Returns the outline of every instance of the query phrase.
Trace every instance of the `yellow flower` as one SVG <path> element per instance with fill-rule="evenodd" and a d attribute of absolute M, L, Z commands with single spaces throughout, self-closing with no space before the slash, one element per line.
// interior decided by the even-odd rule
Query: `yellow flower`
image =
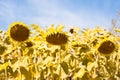
<path fill-rule="evenodd" d="M 16 22 L 12 23 L 9 27 L 8 32 L 9 37 L 14 40 L 19 42 L 27 40 L 30 34 L 30 31 L 27 25 L 21 22 Z"/>
<path fill-rule="evenodd" d="M 62 33 L 64 26 L 62 25 L 58 25 L 55 29 L 54 25 L 54 24 L 49 27 L 48 28 L 45 32 L 44 30 L 44 33 L 40 34 L 46 39 L 44 40 L 51 44 L 55 45 L 59 45 L 66 44 L 68 40 L 68 36 L 63 32 Z"/>
<path fill-rule="evenodd" d="M 97 46 L 97 51 L 102 54 L 108 56 L 116 50 L 118 46 L 117 47 L 117 43 L 113 40 L 111 39 L 105 39 L 101 41 Z"/>

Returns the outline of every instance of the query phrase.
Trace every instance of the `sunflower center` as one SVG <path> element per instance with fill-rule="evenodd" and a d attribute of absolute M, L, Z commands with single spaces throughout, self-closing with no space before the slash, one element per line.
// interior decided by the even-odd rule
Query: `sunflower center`
<path fill-rule="evenodd" d="M 105 41 L 107 42 L 103 42 L 98 49 L 99 52 L 105 54 L 109 54 L 113 52 L 115 48 L 114 42 L 113 44 L 111 41 Z"/>
<path fill-rule="evenodd" d="M 55 33 L 51 34 L 46 37 L 46 41 L 49 43 L 53 44 L 54 45 L 59 45 L 67 43 L 68 40 L 66 35 L 61 33 Z"/>
<path fill-rule="evenodd" d="M 16 24 L 15 26 L 11 27 L 10 31 L 10 35 L 14 40 L 19 41 L 23 41 L 27 39 L 29 35 L 29 29 L 22 25 Z"/>

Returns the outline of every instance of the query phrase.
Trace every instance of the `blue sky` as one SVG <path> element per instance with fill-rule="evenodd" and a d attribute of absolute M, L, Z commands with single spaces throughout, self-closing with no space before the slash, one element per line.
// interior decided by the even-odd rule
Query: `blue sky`
<path fill-rule="evenodd" d="M 12 22 L 19 21 L 23 22 L 29 25 L 29 24 L 33 24 L 32 23 L 40 25 L 42 27 L 47 26 L 51 26 L 49 25 L 53 24 L 57 25 L 62 23 L 62 24 L 66 26 L 67 30 L 68 29 L 73 26 L 79 26 L 80 28 L 84 28 L 88 27 L 92 28 L 98 26 L 98 25 L 103 27 L 110 28 L 111 26 L 111 20 L 117 16 L 119 11 L 120 11 L 120 0 L 0 0 L 0 29 L 5 30 L 7 30 L 8 27 Z"/>

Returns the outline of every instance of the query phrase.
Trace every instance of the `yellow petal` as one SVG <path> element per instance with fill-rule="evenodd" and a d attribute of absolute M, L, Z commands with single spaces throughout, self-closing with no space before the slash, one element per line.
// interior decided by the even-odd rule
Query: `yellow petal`
<path fill-rule="evenodd" d="M 77 73 L 76 72 L 73 78 L 76 79 L 78 76 L 78 78 L 82 78 L 86 72 L 85 68 L 81 68 Z"/>
<path fill-rule="evenodd" d="M 60 24 L 56 27 L 56 31 L 58 32 L 62 32 L 64 28 L 64 25 Z"/>
<path fill-rule="evenodd" d="M 0 65 L 0 71 L 6 69 L 8 65 L 9 67 L 10 63 L 11 62 L 7 62 L 2 65 Z"/>

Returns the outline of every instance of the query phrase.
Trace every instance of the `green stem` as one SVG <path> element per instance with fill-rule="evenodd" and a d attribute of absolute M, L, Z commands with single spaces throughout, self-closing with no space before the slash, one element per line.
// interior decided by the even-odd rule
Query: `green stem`
<path fill-rule="evenodd" d="M 5 79 L 8 80 L 7 71 L 7 69 L 5 69 Z"/>
<path fill-rule="evenodd" d="M 59 57 L 60 59 L 59 58 L 59 63 L 61 63 L 61 47 L 60 45 L 60 50 Z M 61 65 L 60 67 L 59 78 L 59 80 L 62 80 L 60 79 L 61 77 Z"/>

